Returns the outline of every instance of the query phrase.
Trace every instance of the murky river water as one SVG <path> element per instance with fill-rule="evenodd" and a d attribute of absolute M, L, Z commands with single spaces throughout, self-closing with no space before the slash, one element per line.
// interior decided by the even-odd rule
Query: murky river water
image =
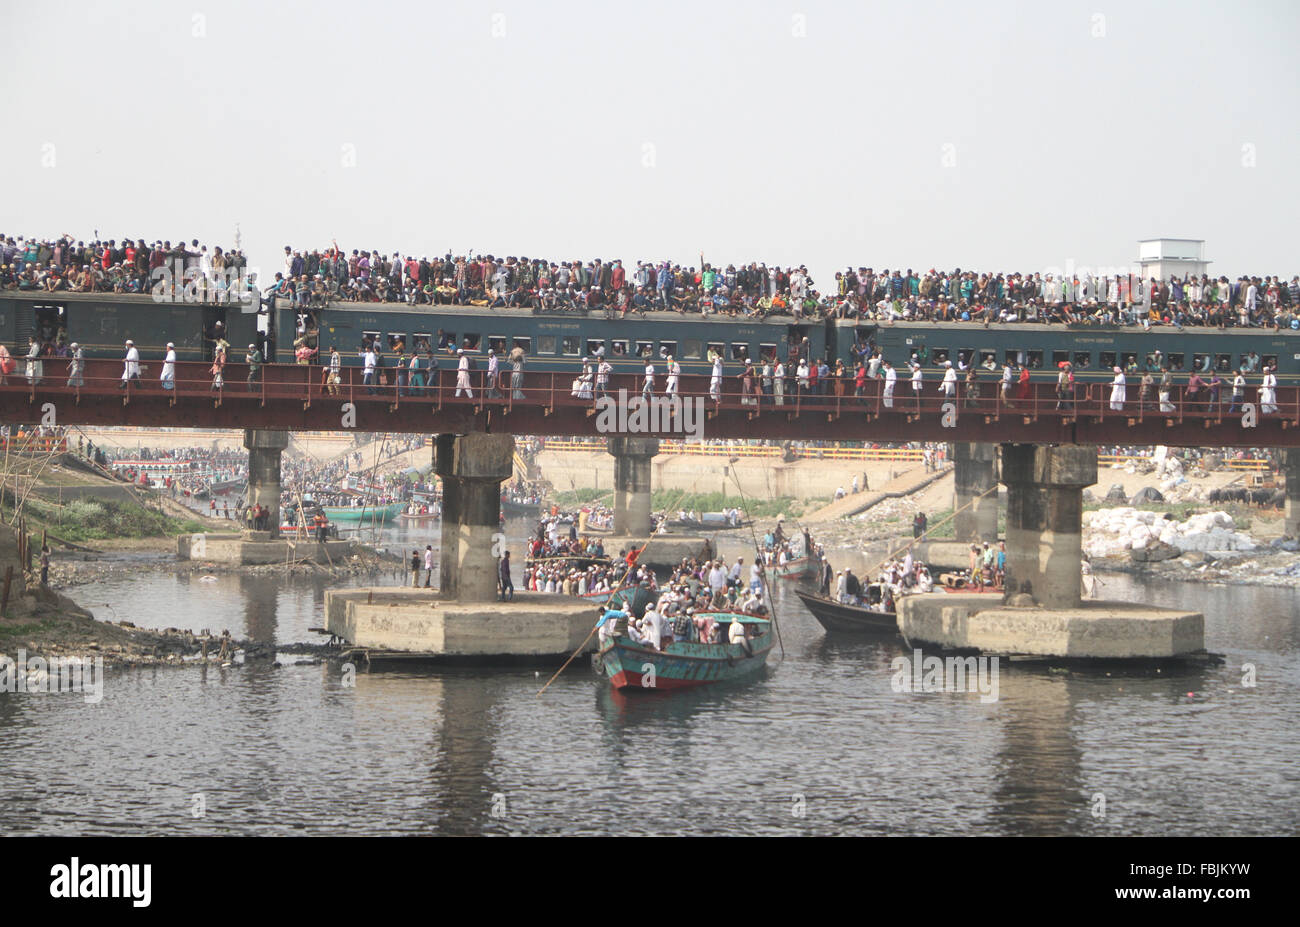
<path fill-rule="evenodd" d="M 349 688 L 334 664 L 110 671 L 101 703 L 88 705 L 80 694 L 0 694 L 0 830 L 17 833 L 694 834 L 1293 834 L 1300 830 L 1300 755 L 1295 734 L 1300 715 L 1300 594 L 1290 590 L 1141 583 L 1107 574 L 1105 596 L 1199 609 L 1207 615 L 1207 647 L 1226 656 L 1224 666 L 1126 676 L 1002 666 L 996 703 L 965 693 L 895 693 L 890 660 L 907 652 L 901 643 L 827 635 L 787 589 L 778 600 L 784 652 L 755 683 L 665 695 L 615 696 L 582 658 L 540 698 L 535 694 L 550 673 L 531 670 L 360 673 Z M 99 614 L 151 626 L 205 627 L 277 643 L 318 639 L 306 629 L 321 624 L 322 582 L 222 575 L 213 582 L 151 573 L 74 589 L 72 596 Z M 422 546 L 433 532 L 393 535 L 394 546 Z M 1258 686 L 1242 686 L 1244 663 L 1257 667 Z"/>

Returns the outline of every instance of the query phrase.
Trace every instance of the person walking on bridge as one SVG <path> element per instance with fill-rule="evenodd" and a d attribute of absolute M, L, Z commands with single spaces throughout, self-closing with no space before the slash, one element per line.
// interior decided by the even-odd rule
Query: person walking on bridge
<path fill-rule="evenodd" d="M 473 398 L 473 392 L 470 385 L 469 366 L 470 360 L 464 349 L 460 347 L 457 351 L 459 356 L 457 377 L 454 398 L 459 398 L 463 391 L 468 398 Z"/>
<path fill-rule="evenodd" d="M 69 375 L 67 385 L 72 388 L 80 388 L 84 386 L 84 351 L 78 343 L 74 342 L 70 345 L 71 355 L 71 360 L 68 366 Z"/>
<path fill-rule="evenodd" d="M 124 360 L 124 368 L 119 388 L 126 389 L 129 382 L 134 381 L 138 384 L 140 380 L 140 370 L 139 353 L 133 341 L 128 339 L 125 343 L 126 353 Z"/>
<path fill-rule="evenodd" d="M 249 344 L 246 356 L 246 362 L 249 368 L 247 378 L 248 391 L 251 392 L 255 391 L 257 383 L 260 379 L 263 357 L 261 353 L 254 344 Z"/>
<path fill-rule="evenodd" d="M 166 353 L 160 376 L 161 387 L 165 390 L 174 390 L 175 386 L 175 374 L 176 354 L 173 342 L 168 342 L 166 346 Z"/>
<path fill-rule="evenodd" d="M 1113 367 L 1114 374 L 1109 405 L 1113 411 L 1123 411 L 1127 392 L 1125 375 L 1121 367 Z"/>

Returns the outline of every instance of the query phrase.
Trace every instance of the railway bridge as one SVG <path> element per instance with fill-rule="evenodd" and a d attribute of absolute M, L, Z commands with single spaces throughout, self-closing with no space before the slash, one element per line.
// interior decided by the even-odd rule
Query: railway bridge
<path fill-rule="evenodd" d="M 339 383 L 326 384 L 320 365 L 226 364 L 218 381 L 207 362 L 178 362 L 173 381 L 160 382 L 161 363 L 149 360 L 141 378 L 123 379 L 123 362 L 87 358 L 81 382 L 70 385 L 63 362 L 46 358 L 40 377 L 12 373 L 0 380 L 0 420 L 6 424 L 242 428 L 250 455 L 249 499 L 272 510 L 271 524 L 278 524 L 280 457 L 291 430 L 401 432 L 436 435 L 436 468 L 444 483 L 443 572 L 462 598 L 482 600 L 496 594 L 484 537 L 498 529 L 500 482 L 510 478 L 515 435 L 604 436 L 616 461 L 615 533 L 644 538 L 650 531 L 650 465 L 660 438 L 746 438 L 867 442 L 952 442 L 955 446 L 957 506 L 973 502 L 957 536 L 995 537 L 998 511 L 986 493 L 1000 479 L 1009 486 L 1009 568 L 1045 596 L 1077 600 L 1077 582 L 1060 584 L 1043 572 L 1078 571 L 1082 489 L 1096 480 L 1095 445 L 1137 443 L 1189 447 L 1287 448 L 1287 533 L 1300 534 L 1300 386 L 1279 386 L 1274 404 L 1263 405 L 1253 389 L 1241 405 L 1178 392 L 1165 408 L 1132 400 L 1112 405 L 1107 387 L 1089 384 L 1062 398 L 1051 383 L 1030 383 L 1025 394 L 1010 400 L 987 381 L 979 391 L 944 394 L 934 379 L 917 390 L 901 379 L 892 390 L 879 378 L 855 391 L 852 381 L 832 381 L 827 392 L 813 393 L 794 384 L 780 396 L 758 390 L 758 377 L 683 375 L 674 396 L 665 396 L 662 376 L 648 392 L 642 375 L 614 373 L 598 396 L 574 381 L 577 373 L 525 372 L 516 384 L 507 370 L 491 383 L 485 371 L 469 371 L 458 388 L 456 370 L 435 371 L 427 382 L 366 381 L 361 368 L 344 366 Z M 994 444 L 1002 444 L 1002 473 L 996 473 Z"/>

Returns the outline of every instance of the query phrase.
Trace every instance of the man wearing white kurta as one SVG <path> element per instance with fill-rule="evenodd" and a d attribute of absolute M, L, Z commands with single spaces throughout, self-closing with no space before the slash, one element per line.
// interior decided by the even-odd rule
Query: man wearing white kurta
<path fill-rule="evenodd" d="M 459 359 L 456 386 L 454 398 L 460 397 L 463 391 L 468 398 L 473 398 L 473 393 L 470 386 L 469 371 L 469 359 L 463 348 L 458 350 Z"/>
<path fill-rule="evenodd" d="M 1263 415 L 1277 412 L 1276 399 L 1276 378 L 1270 367 L 1266 366 L 1263 369 L 1263 378 L 1259 391 L 1260 411 Z"/>
<path fill-rule="evenodd" d="M 176 353 L 174 349 L 174 344 L 169 342 L 167 345 L 167 350 L 164 362 L 160 376 L 161 385 L 163 389 L 170 390 L 174 389 L 175 383 L 175 373 Z"/>
<path fill-rule="evenodd" d="M 723 365 L 721 356 L 715 356 L 713 363 L 710 387 L 710 395 L 715 402 L 719 402 L 720 398 L 723 372 Z"/>
<path fill-rule="evenodd" d="M 941 387 L 941 393 L 945 399 L 955 399 L 957 380 L 957 373 L 953 366 L 951 361 L 945 361 L 945 371 Z"/>
<path fill-rule="evenodd" d="M 1110 399 L 1110 408 L 1115 411 L 1123 411 L 1124 405 L 1126 401 L 1126 378 L 1121 367 L 1116 366 L 1113 369 L 1115 375 L 1112 383 L 1112 387 Z"/>
<path fill-rule="evenodd" d="M 140 372 L 139 353 L 132 340 L 125 341 L 126 351 L 123 374 L 121 380 L 120 388 L 125 388 L 130 380 L 139 380 Z"/>
<path fill-rule="evenodd" d="M 501 398 L 501 394 L 497 388 L 497 384 L 499 372 L 499 361 L 494 350 L 489 349 L 488 356 L 489 354 L 487 375 L 488 381 L 488 396 L 491 398 Z"/>
<path fill-rule="evenodd" d="M 643 397 L 648 400 L 653 396 L 655 381 L 655 369 L 652 363 L 647 361 L 645 367 L 644 374 Z"/>
<path fill-rule="evenodd" d="M 666 396 L 673 396 L 677 394 L 679 385 L 680 370 L 680 366 L 671 355 L 667 357 L 667 371 Z"/>
<path fill-rule="evenodd" d="M 887 408 L 893 408 L 894 396 L 894 392 L 898 376 L 895 368 L 887 361 L 883 362 L 884 372 L 883 404 Z"/>
<path fill-rule="evenodd" d="M 773 371 L 773 387 L 775 398 L 775 405 L 780 406 L 784 405 L 785 379 L 785 368 L 783 363 L 778 360 Z"/>

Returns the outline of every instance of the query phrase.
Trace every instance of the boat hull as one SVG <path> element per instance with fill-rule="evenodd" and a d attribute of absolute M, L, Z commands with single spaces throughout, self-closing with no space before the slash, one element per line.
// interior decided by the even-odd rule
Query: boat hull
<path fill-rule="evenodd" d="M 823 597 L 796 590 L 796 594 L 817 620 L 827 631 L 894 635 L 898 633 L 896 613 L 891 612 L 877 612 L 866 608 L 842 604 Z"/>
<path fill-rule="evenodd" d="M 789 561 L 784 565 L 778 565 L 770 568 L 775 579 L 790 580 L 795 580 L 816 576 L 821 564 L 821 559 L 806 557 Z"/>
<path fill-rule="evenodd" d="M 765 632 L 748 641 L 749 647 L 739 644 L 707 644 L 691 642 L 674 642 L 661 652 L 620 635 L 607 643 L 599 650 L 601 664 L 614 689 L 622 691 L 672 691 L 751 678 L 763 669 L 774 643 L 770 624 Z M 726 634 L 724 620 L 730 616 L 718 616 Z"/>
<path fill-rule="evenodd" d="M 405 509 L 405 503 L 395 503 L 384 506 L 350 507 L 340 507 L 324 506 L 323 510 L 329 519 L 336 522 L 356 522 L 391 521 Z"/>

